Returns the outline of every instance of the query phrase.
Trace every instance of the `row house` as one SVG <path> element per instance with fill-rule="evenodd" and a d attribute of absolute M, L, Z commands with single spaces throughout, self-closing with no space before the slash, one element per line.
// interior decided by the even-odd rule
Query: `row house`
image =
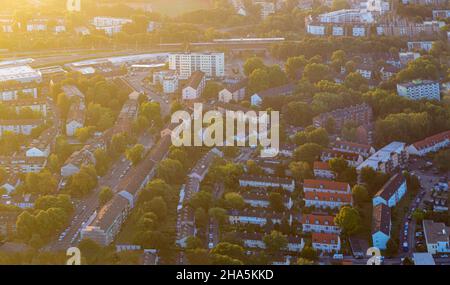
<path fill-rule="evenodd" d="M 308 214 L 303 215 L 302 220 L 302 226 L 303 232 L 327 233 L 340 234 L 340 229 L 334 222 L 335 217 L 324 213 L 314 213 Z"/>
<path fill-rule="evenodd" d="M 375 195 L 372 200 L 373 202 L 373 206 L 378 206 L 376 205 L 382 204 L 386 205 L 391 208 L 398 204 L 407 191 L 407 186 L 406 179 L 400 171 L 391 177 L 382 188 L 382 189 L 378 191 Z"/>
<path fill-rule="evenodd" d="M 426 138 L 420 141 L 414 143 L 408 146 L 407 149 L 408 153 L 411 155 L 423 156 L 429 153 L 436 152 L 443 148 L 449 147 L 450 143 L 450 130 L 449 130 Z"/>
<path fill-rule="evenodd" d="M 244 99 L 246 91 L 248 81 L 249 80 L 245 79 L 239 82 L 226 87 L 219 91 L 218 96 L 218 100 L 219 102 L 228 103 L 232 101 L 238 102 Z"/>
<path fill-rule="evenodd" d="M 303 186 L 305 205 L 308 207 L 325 208 L 338 209 L 345 205 L 353 205 L 351 190 L 350 185 L 347 183 L 323 180 L 317 180 L 305 179 Z"/>
<path fill-rule="evenodd" d="M 274 224 L 281 224 L 282 219 L 286 216 L 284 213 L 280 213 L 264 210 L 266 209 L 259 209 L 251 208 L 253 209 L 235 210 L 229 210 L 229 222 L 232 224 L 253 224 L 255 225 L 264 226 L 269 219 Z M 291 224 L 291 217 L 289 222 Z"/>
<path fill-rule="evenodd" d="M 335 252 L 335 253 L 340 251 L 341 249 L 341 242 L 340 238 L 338 234 L 328 233 L 312 233 L 312 247 L 317 251 L 330 253 Z"/>
<path fill-rule="evenodd" d="M 403 168 L 406 164 L 409 158 L 409 155 L 406 149 L 406 143 L 394 141 L 382 148 L 372 155 L 357 167 L 358 174 L 360 174 L 362 170 L 367 167 L 371 168 L 376 171 L 380 171 L 384 173 L 391 173 L 398 169 Z"/>
<path fill-rule="evenodd" d="M 32 140 L 30 144 L 25 148 L 25 153 L 26 157 L 48 157 L 53 149 L 54 147 L 58 131 L 58 127 L 54 126 L 43 131 L 38 138 Z"/>
<path fill-rule="evenodd" d="M 113 199 L 106 204 L 99 212 L 92 224 L 84 228 L 81 232 L 81 239 L 90 239 L 98 243 L 99 245 L 106 246 L 112 243 L 119 231 L 127 216 L 130 209 L 129 201 L 125 198 L 120 195 L 116 195 Z"/>
<path fill-rule="evenodd" d="M 270 192 L 269 192 L 265 189 L 253 189 L 249 190 L 241 191 L 241 195 L 245 202 L 251 206 L 251 207 L 268 208 L 270 207 Z M 282 197 L 283 201 L 283 205 L 288 209 L 292 209 L 293 203 L 292 198 L 287 195 L 283 195 Z"/>
<path fill-rule="evenodd" d="M 70 107 L 69 112 L 67 116 L 66 123 L 66 132 L 67 136 L 74 136 L 76 132 L 76 130 L 84 127 L 85 123 L 85 112 L 86 110 L 84 102 L 82 100 L 78 100 L 80 101 L 73 103 Z"/>
<path fill-rule="evenodd" d="M 25 109 L 29 109 L 33 111 L 34 112 L 38 113 L 45 117 L 47 116 L 47 110 L 48 108 L 46 99 L 42 97 L 37 97 L 39 98 L 29 98 L 14 100 L 2 102 L 7 106 L 8 106 L 13 109 L 18 113 Z"/>
<path fill-rule="evenodd" d="M 206 78 L 205 74 L 201 71 L 196 71 L 194 72 L 193 72 L 186 85 L 182 90 L 182 99 L 185 100 L 195 100 L 200 98 L 203 92 L 206 85 Z"/>
<path fill-rule="evenodd" d="M 75 174 L 78 173 L 83 165 L 95 165 L 96 160 L 94 154 L 95 149 L 101 147 L 100 145 L 94 146 L 87 145 L 80 150 L 75 152 L 69 157 L 61 168 L 61 176 L 66 178 Z"/>
<path fill-rule="evenodd" d="M 333 171 L 331 169 L 328 162 L 316 161 L 315 161 L 313 165 L 313 170 L 315 178 L 330 179 L 330 180 L 335 179 L 336 175 L 337 174 Z"/>
<path fill-rule="evenodd" d="M 356 153 L 337 151 L 339 150 L 330 149 L 326 149 L 322 151 L 321 158 L 322 161 L 327 162 L 332 159 L 335 158 L 341 158 L 343 159 L 347 162 L 349 166 L 356 167 L 361 164 L 364 160 L 364 158 L 360 155 Z"/>
<path fill-rule="evenodd" d="M 295 181 L 292 179 L 280 177 L 270 176 L 263 176 L 243 175 L 239 180 L 239 185 L 242 187 L 266 188 L 282 188 L 292 193 L 295 189 Z"/>
<path fill-rule="evenodd" d="M 314 127 L 319 128 L 324 127 L 328 122 L 331 118 L 335 123 L 335 127 L 336 131 L 340 131 L 342 128 L 345 122 L 352 121 L 356 122 L 359 125 L 368 125 L 372 122 L 373 118 L 373 112 L 371 107 L 367 103 L 356 105 L 345 108 L 337 109 L 327 113 L 323 113 L 313 118 L 313 123 Z"/>
<path fill-rule="evenodd" d="M 381 250 L 385 250 L 387 246 L 387 243 L 390 238 L 391 228 L 391 213 L 390 208 L 386 205 L 381 203 L 373 207 L 372 222 L 372 240 L 373 246 L 378 248 Z"/>
<path fill-rule="evenodd" d="M 371 146 L 370 145 L 357 143 L 347 141 L 339 140 L 338 140 L 333 143 L 332 149 L 335 150 L 342 152 L 353 153 L 358 154 L 365 158 L 366 158 L 375 153 L 375 149 Z"/>
<path fill-rule="evenodd" d="M 264 239 L 264 235 L 260 233 L 249 233 L 245 232 L 243 233 L 239 233 L 238 235 L 239 239 L 243 241 L 245 247 L 250 248 L 266 249 L 266 245 L 263 239 Z M 305 243 L 303 239 L 303 238 L 296 236 L 290 236 L 292 235 L 286 237 L 288 242 L 286 248 L 287 251 L 294 252 L 301 252 L 304 247 Z"/>
<path fill-rule="evenodd" d="M 17 174 L 38 173 L 46 167 L 47 161 L 47 157 L 28 157 L 20 155 L 12 156 L 0 157 L 0 167 L 4 168 L 9 175 Z"/>
<path fill-rule="evenodd" d="M 42 125 L 45 122 L 41 119 L 22 119 L 18 120 L 0 120 L 0 137 L 6 132 L 11 132 L 16 134 L 29 135 L 31 134 L 32 130 Z"/>

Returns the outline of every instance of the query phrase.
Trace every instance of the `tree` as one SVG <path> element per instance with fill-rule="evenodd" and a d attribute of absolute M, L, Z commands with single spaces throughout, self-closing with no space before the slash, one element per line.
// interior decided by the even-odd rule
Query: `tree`
<path fill-rule="evenodd" d="M 257 69 L 261 69 L 265 68 L 264 62 L 263 62 L 261 58 L 257 57 L 252 57 L 247 59 L 243 66 L 244 72 L 245 75 L 248 76 L 253 73 L 253 71 Z"/>
<path fill-rule="evenodd" d="M 186 249 L 190 249 L 203 248 L 203 242 L 199 237 L 193 236 L 189 236 L 186 240 Z"/>
<path fill-rule="evenodd" d="M 226 204 L 230 209 L 242 209 L 245 207 L 245 203 L 244 200 L 240 194 L 235 192 L 228 192 L 230 193 L 226 193 L 224 197 Z"/>
<path fill-rule="evenodd" d="M 359 213 L 355 208 L 348 206 L 344 206 L 340 209 L 339 213 L 336 216 L 334 220 L 336 224 L 337 225 L 342 229 L 343 233 L 349 236 L 357 232 L 359 229 L 361 225 L 361 219 Z"/>
<path fill-rule="evenodd" d="M 211 81 L 208 81 L 202 94 L 202 97 L 207 100 L 209 100 L 214 99 L 218 97 L 218 93 L 223 89 L 223 87 L 220 83 Z"/>
<path fill-rule="evenodd" d="M 314 261 L 304 258 L 300 257 L 297 260 L 297 265 L 313 265 L 314 263 Z"/>
<path fill-rule="evenodd" d="M 352 189 L 352 194 L 356 202 L 360 204 L 368 201 L 369 199 L 369 195 L 367 190 L 366 187 L 365 187 L 361 185 L 355 185 Z"/>
<path fill-rule="evenodd" d="M 171 183 L 180 184 L 183 182 L 184 178 L 184 168 L 180 161 L 168 158 L 160 162 L 157 168 L 157 176 L 162 179 L 168 183 Z"/>
<path fill-rule="evenodd" d="M 82 127 L 84 128 L 80 128 L 76 129 L 75 133 L 75 137 L 82 143 L 85 143 L 91 136 L 93 130 L 92 127 Z"/>
<path fill-rule="evenodd" d="M 310 166 L 307 162 L 300 162 L 302 161 L 296 162 L 294 161 L 289 164 L 289 169 L 296 180 L 301 181 L 305 179 L 308 179 L 313 177 L 313 172 Z"/>
<path fill-rule="evenodd" d="M 283 201 L 283 196 L 279 193 L 275 192 L 271 192 L 269 195 L 269 200 L 271 208 L 275 211 L 280 212 L 284 211 L 285 209 L 285 207 Z"/>
<path fill-rule="evenodd" d="M 102 207 L 104 205 L 113 198 L 113 194 L 112 190 L 108 187 L 102 187 L 102 188 L 99 193 L 99 202 Z"/>
<path fill-rule="evenodd" d="M 57 183 L 55 179 L 52 175 L 48 170 L 44 170 L 38 173 L 27 173 L 24 184 L 24 190 L 26 193 L 37 194 L 49 194 L 55 192 L 57 187 Z"/>
<path fill-rule="evenodd" d="M 356 72 L 350 72 L 346 77 L 344 81 L 344 85 L 349 88 L 355 90 L 360 90 L 363 88 L 367 87 L 367 81 L 360 73 Z"/>
<path fill-rule="evenodd" d="M 425 217 L 425 212 L 423 210 L 419 209 L 415 209 L 415 210 L 412 214 L 412 216 L 416 222 L 416 223 L 421 224 L 423 220 Z"/>
<path fill-rule="evenodd" d="M 247 173 L 251 175 L 258 175 L 256 176 L 262 175 L 264 174 L 264 170 L 253 160 L 247 160 L 246 165 Z"/>
<path fill-rule="evenodd" d="M 299 146 L 294 152 L 294 157 L 296 161 L 302 161 L 307 162 L 311 164 L 315 161 L 317 160 L 321 153 L 323 148 L 322 146 L 315 143 L 306 143 L 306 144 Z"/>
<path fill-rule="evenodd" d="M 330 74 L 329 67 L 323 64 L 314 63 L 310 63 L 305 66 L 304 72 L 304 76 L 309 79 L 310 82 L 315 83 L 325 79 L 329 78 Z"/>
<path fill-rule="evenodd" d="M 216 207 L 209 209 L 208 213 L 211 218 L 221 225 L 225 224 L 228 218 L 227 211 L 224 209 L 219 207 Z"/>
<path fill-rule="evenodd" d="M 161 197 L 155 197 L 149 202 L 145 203 L 144 208 L 156 214 L 160 220 L 165 220 L 167 217 L 167 205 L 163 198 Z"/>
<path fill-rule="evenodd" d="M 411 258 L 407 256 L 403 259 L 402 264 L 403 265 L 414 265 L 414 263 L 411 259 Z"/>
<path fill-rule="evenodd" d="M 83 165 L 78 173 L 75 174 L 70 177 L 65 187 L 65 189 L 72 195 L 76 197 L 82 197 L 88 194 L 96 187 L 98 183 L 98 179 L 97 174 L 95 168 L 91 165 Z"/>
<path fill-rule="evenodd" d="M 132 162 L 133 166 L 135 166 L 139 164 L 139 163 L 143 158 L 144 153 L 145 149 L 143 145 L 141 144 L 137 144 L 132 147 L 127 149 L 126 152 L 126 156 L 128 160 Z"/>
<path fill-rule="evenodd" d="M 7 173 L 5 169 L 6 168 L 0 167 L 0 185 L 3 185 L 6 181 L 7 177 Z"/>
<path fill-rule="evenodd" d="M 111 159 L 109 155 L 106 150 L 102 148 L 99 148 L 94 151 L 95 163 L 95 168 L 99 176 L 104 176 L 108 171 L 111 161 Z"/>
<path fill-rule="evenodd" d="M 304 102 L 298 101 L 292 101 L 294 102 L 290 102 L 286 105 L 285 105 L 283 109 L 284 115 L 288 123 L 291 124 L 298 126 L 306 126 L 310 124 L 312 120 L 313 114 L 313 112 L 310 105 Z"/>
<path fill-rule="evenodd" d="M 266 246 L 267 251 L 272 254 L 274 254 L 282 250 L 287 247 L 288 242 L 287 237 L 280 232 L 276 231 L 270 231 L 272 232 L 268 235 L 264 235 L 263 240 Z"/>
<path fill-rule="evenodd" d="M 305 259 L 313 261 L 317 260 L 318 256 L 318 254 L 316 250 L 310 246 L 305 246 L 301 252 L 299 256 Z"/>
<path fill-rule="evenodd" d="M 286 72 L 290 79 L 296 79 L 297 75 L 297 72 L 307 64 L 307 61 L 304 56 L 298 56 L 294 57 L 289 57 L 286 62 L 285 67 Z"/>
<path fill-rule="evenodd" d="M 194 215 L 195 217 L 195 223 L 197 227 L 205 229 L 208 224 L 208 215 L 206 211 L 202 208 L 197 208 L 195 211 Z"/>
<path fill-rule="evenodd" d="M 190 265 L 207 265 L 211 264 L 211 261 L 210 256 L 208 250 L 201 248 L 197 248 L 193 249 L 188 249 L 186 252 L 186 256 L 188 260 Z"/>
<path fill-rule="evenodd" d="M 124 153 L 129 142 L 129 139 L 126 133 L 119 133 L 112 136 L 111 142 L 109 147 L 112 152 L 113 153 L 117 155 Z"/>
<path fill-rule="evenodd" d="M 220 242 L 211 250 L 211 254 L 216 255 L 227 256 L 238 260 L 243 261 L 245 257 L 245 251 L 243 247 L 242 249 L 242 246 L 226 242 Z"/>
<path fill-rule="evenodd" d="M 434 160 L 435 165 L 442 171 L 449 171 L 450 169 L 450 150 L 442 150 L 435 155 Z"/>
<path fill-rule="evenodd" d="M 399 248 L 399 242 L 392 238 L 390 238 L 387 243 L 386 248 L 386 254 L 388 257 L 392 257 L 397 255 Z"/>
<path fill-rule="evenodd" d="M 203 190 L 194 194 L 190 200 L 189 199 L 189 203 L 194 209 L 201 208 L 205 210 L 207 210 L 211 207 L 212 203 L 212 197 L 211 193 Z"/>

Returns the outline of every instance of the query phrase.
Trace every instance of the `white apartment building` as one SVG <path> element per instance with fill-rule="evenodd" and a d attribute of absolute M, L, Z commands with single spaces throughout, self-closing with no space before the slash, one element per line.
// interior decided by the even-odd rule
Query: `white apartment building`
<path fill-rule="evenodd" d="M 163 71 L 155 72 L 153 75 L 153 84 L 160 84 L 163 88 L 163 92 L 166 94 L 170 94 L 175 93 L 178 89 L 179 85 L 179 81 L 178 76 L 175 71 L 171 70 L 167 71 Z"/>
<path fill-rule="evenodd" d="M 177 71 L 179 78 L 183 80 L 187 79 L 191 76 L 193 72 L 197 71 L 201 71 L 205 73 L 207 77 L 224 77 L 225 73 L 225 64 L 224 53 L 175 53 L 169 55 L 169 69 Z"/>
<path fill-rule="evenodd" d="M 450 146 L 450 131 L 446 131 L 441 133 L 428 137 L 420 141 L 414 143 L 410 145 L 407 149 L 409 154 L 412 155 L 423 156 L 427 154 L 432 152 L 436 152 L 443 148 Z"/>
<path fill-rule="evenodd" d="M 17 134 L 30 135 L 33 129 L 39 126 L 43 123 L 43 121 L 38 119 L 37 120 L 31 119 L 27 120 L 0 120 L 0 137 L 2 136 L 4 132 L 11 132 Z"/>
<path fill-rule="evenodd" d="M 427 80 L 413 80 L 412 82 L 397 84 L 397 91 L 398 95 L 412 100 L 419 100 L 423 99 L 430 100 L 440 100 L 440 86 L 439 82 Z"/>
<path fill-rule="evenodd" d="M 195 71 L 190 78 L 187 84 L 182 90 L 182 99 L 185 100 L 192 100 L 199 99 L 201 96 L 206 85 L 206 78 L 204 73 L 200 71 Z"/>
<path fill-rule="evenodd" d="M 103 30 L 107 35 L 111 36 L 117 33 L 121 32 L 123 26 L 126 24 L 132 23 L 132 20 L 127 18 L 123 18 L 103 17 L 94 17 L 92 21 L 92 25 L 98 30 Z"/>

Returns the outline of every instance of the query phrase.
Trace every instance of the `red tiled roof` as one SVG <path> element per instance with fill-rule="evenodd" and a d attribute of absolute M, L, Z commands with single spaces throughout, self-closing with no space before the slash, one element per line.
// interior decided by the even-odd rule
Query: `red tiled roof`
<path fill-rule="evenodd" d="M 305 214 L 302 219 L 302 223 L 305 224 L 316 224 L 318 222 L 317 224 L 321 225 L 335 226 L 334 225 L 334 216 L 332 216 L 324 214 L 313 213 L 311 214 Z"/>
<path fill-rule="evenodd" d="M 340 191 L 347 191 L 349 187 L 348 183 L 332 181 L 325 180 L 321 180 L 305 179 L 304 182 L 304 188 L 312 188 L 329 190 Z"/>
<path fill-rule="evenodd" d="M 318 192 L 306 192 L 305 195 L 305 199 L 307 200 L 328 201 L 337 201 L 346 203 L 350 203 L 351 201 L 352 195 L 348 193 L 338 193 Z"/>
<path fill-rule="evenodd" d="M 322 155 L 326 154 L 326 156 L 337 158 L 341 157 L 349 161 L 356 161 L 359 159 L 360 155 L 355 153 L 344 152 L 336 150 L 328 149 L 326 149 L 322 151 Z"/>
<path fill-rule="evenodd" d="M 371 147 L 370 145 L 362 144 L 346 141 L 336 141 L 334 144 L 335 148 L 346 149 L 353 151 L 357 151 L 359 152 L 361 150 L 369 152 L 367 151 L 369 151 Z"/>
<path fill-rule="evenodd" d="M 414 147 L 418 150 L 425 148 L 430 147 L 443 141 L 447 139 L 450 139 L 450 130 L 449 130 L 426 138 L 413 144 Z"/>
<path fill-rule="evenodd" d="M 313 243 L 328 244 L 337 244 L 338 242 L 339 237 L 337 234 L 319 233 L 312 233 L 312 241 Z"/>
<path fill-rule="evenodd" d="M 325 170 L 331 170 L 328 163 L 326 162 L 319 161 L 315 161 L 313 167 L 314 169 Z"/>

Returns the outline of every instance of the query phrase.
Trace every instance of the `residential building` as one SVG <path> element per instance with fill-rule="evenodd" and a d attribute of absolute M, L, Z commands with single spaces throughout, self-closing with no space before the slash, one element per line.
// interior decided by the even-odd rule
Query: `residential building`
<path fill-rule="evenodd" d="M 267 188 L 282 188 L 292 193 L 295 189 L 295 182 L 293 179 L 271 176 L 260 176 L 244 175 L 239 178 L 239 186 L 244 187 Z"/>
<path fill-rule="evenodd" d="M 433 20 L 444 19 L 450 18 L 450 9 L 446 9 L 448 10 L 433 10 L 432 12 L 433 16 Z"/>
<path fill-rule="evenodd" d="M 363 77 L 368 80 L 371 80 L 373 75 L 373 66 L 369 64 L 358 64 L 356 68 L 356 72 L 357 72 Z"/>
<path fill-rule="evenodd" d="M 66 178 L 75 174 L 78 173 L 83 165 L 88 165 L 90 164 L 95 165 L 95 157 L 93 153 L 96 147 L 92 147 L 88 145 L 79 150 L 75 152 L 69 157 L 61 168 L 61 176 Z"/>
<path fill-rule="evenodd" d="M 10 211 L 6 212 L 0 212 L 0 236 L 6 237 L 10 236 L 16 232 L 16 224 L 17 218 L 20 212 L 14 211 Z"/>
<path fill-rule="evenodd" d="M 195 100 L 200 98 L 206 85 L 206 79 L 205 75 L 206 74 L 201 71 L 197 71 L 193 72 L 186 85 L 183 89 L 182 92 L 182 99 L 185 100 Z"/>
<path fill-rule="evenodd" d="M 20 120 L 0 120 L 0 137 L 2 136 L 4 132 L 11 132 L 16 134 L 29 135 L 31 134 L 32 130 L 43 124 L 45 122 L 41 119 L 22 119 Z"/>
<path fill-rule="evenodd" d="M 423 220 L 423 230 L 428 253 L 432 254 L 432 255 L 440 253 L 449 253 L 450 251 L 449 237 L 450 229 L 443 223 L 436 223 L 431 220 Z"/>
<path fill-rule="evenodd" d="M 314 127 L 318 128 L 323 127 L 327 124 L 328 120 L 333 119 L 335 123 L 335 130 L 339 132 L 342 128 L 345 122 L 349 121 L 353 121 L 360 125 L 367 125 L 371 123 L 373 119 L 373 115 L 372 108 L 368 104 L 364 103 L 363 104 L 352 106 L 345 108 L 337 109 L 327 113 L 323 113 L 313 118 L 313 123 Z"/>
<path fill-rule="evenodd" d="M 382 204 L 386 205 L 391 208 L 398 204 L 407 191 L 407 186 L 406 179 L 402 173 L 398 172 L 391 177 L 385 184 L 375 195 L 372 200 L 373 202 L 373 206 L 378 206 L 376 205 Z"/>
<path fill-rule="evenodd" d="M 81 234 L 81 239 L 90 239 L 94 241 L 103 246 L 106 246 L 112 243 L 120 229 L 126 218 L 130 209 L 129 201 L 120 195 L 115 195 L 113 199 L 106 204 L 99 212 L 97 216 L 92 223 L 92 224 L 82 229 Z"/>
<path fill-rule="evenodd" d="M 220 78 L 225 76 L 225 62 L 224 53 L 175 53 L 169 55 L 169 69 L 177 71 L 180 79 L 188 79 L 196 71 L 201 71 L 205 73 L 206 77 L 218 77 Z"/>
<path fill-rule="evenodd" d="M 379 204 L 373 207 L 372 222 L 372 240 L 373 246 L 378 248 L 381 250 L 385 250 L 387 246 L 387 243 L 390 238 L 391 228 L 391 214 L 390 209 L 387 205 L 383 204 Z"/>
<path fill-rule="evenodd" d="M 229 218 L 229 222 L 232 224 L 252 224 L 262 226 L 266 224 L 268 220 L 271 220 L 273 224 L 281 224 L 282 219 L 287 215 L 284 213 L 274 212 L 259 208 L 249 208 L 251 209 L 237 210 L 230 210 L 228 214 Z"/>
<path fill-rule="evenodd" d="M 430 253 L 426 252 L 415 252 L 414 254 L 413 252 L 413 257 L 414 265 L 428 265 L 426 266 L 432 265 L 436 265 L 435 261 L 434 261 L 433 257 Z"/>
<path fill-rule="evenodd" d="M 0 157 L 0 167 L 4 168 L 9 175 L 17 174 L 38 173 L 46 167 L 47 159 L 46 157 L 27 157 L 23 155 L 16 155 L 12 156 Z"/>
<path fill-rule="evenodd" d="M 408 51 L 410 52 L 401 52 L 399 53 L 399 57 L 400 63 L 404 66 L 406 66 L 408 63 L 417 59 L 421 56 L 420 53 L 416 52 Z"/>
<path fill-rule="evenodd" d="M 26 65 L 16 65 L 12 65 L 0 66 L 0 101 L 11 101 L 25 98 L 32 99 L 30 98 L 37 99 L 38 97 L 38 84 L 42 82 L 42 76 L 40 72 Z"/>
<path fill-rule="evenodd" d="M 85 112 L 86 110 L 84 102 L 80 100 L 79 102 L 76 102 L 72 104 L 69 110 L 66 121 L 66 132 L 67 136 L 74 136 L 76 132 L 77 129 L 82 128 L 84 127 L 85 119 Z"/>
<path fill-rule="evenodd" d="M 251 105 L 254 106 L 259 106 L 265 98 L 283 96 L 293 95 L 296 89 L 296 85 L 292 83 L 290 83 L 284 85 L 272 88 L 259 92 L 256 93 L 251 96 Z"/>
<path fill-rule="evenodd" d="M 305 207 L 325 208 L 338 209 L 345 205 L 352 205 L 353 202 L 350 185 L 347 183 L 324 180 L 319 180 L 305 179 L 303 185 Z"/>
<path fill-rule="evenodd" d="M 408 51 L 418 51 L 422 50 L 426 51 L 430 51 L 433 45 L 433 41 L 409 41 L 411 42 L 407 42 Z"/>
<path fill-rule="evenodd" d="M 332 159 L 335 158 L 341 158 L 345 160 L 348 164 L 349 166 L 356 167 L 361 164 L 364 160 L 363 156 L 359 154 L 350 152 L 346 152 L 330 149 L 326 149 L 322 151 L 321 158 L 322 161 L 327 162 Z"/>
<path fill-rule="evenodd" d="M 334 222 L 334 216 L 329 215 L 325 213 L 313 213 L 311 214 L 304 214 L 302 218 L 302 226 L 303 232 L 328 233 L 340 234 L 340 229 Z"/>
<path fill-rule="evenodd" d="M 332 253 L 332 252 L 336 253 L 340 251 L 341 247 L 341 242 L 340 238 L 338 234 L 326 233 L 312 233 L 312 246 L 315 250 L 323 252 Z"/>
<path fill-rule="evenodd" d="M 240 193 L 245 203 L 252 207 L 263 208 L 268 208 L 271 206 L 270 197 L 270 192 L 265 189 L 251 189 L 249 190 L 245 190 Z M 293 201 L 289 195 L 284 194 L 282 197 L 284 207 L 288 208 L 286 209 L 291 209 L 293 205 Z"/>
<path fill-rule="evenodd" d="M 239 82 L 226 87 L 219 91 L 218 96 L 218 101 L 221 102 L 228 103 L 232 101 L 238 102 L 244 99 L 246 91 L 247 81 L 248 80 L 244 79 Z"/>
<path fill-rule="evenodd" d="M 382 148 L 372 155 L 357 167 L 357 171 L 360 175 L 362 169 L 368 167 L 372 168 L 376 171 L 380 171 L 384 173 L 391 173 L 397 169 L 402 168 L 406 165 L 409 155 L 406 149 L 406 143 L 400 142 L 391 142 L 391 143 Z"/>
<path fill-rule="evenodd" d="M 171 94 L 175 93 L 178 89 L 179 85 L 179 81 L 177 73 L 174 71 L 170 70 L 168 71 L 160 71 L 153 73 L 153 84 L 160 84 L 163 88 L 163 92 L 166 94 Z"/>
<path fill-rule="evenodd" d="M 334 179 L 336 176 L 335 172 L 331 170 L 331 169 L 328 162 L 316 161 L 315 161 L 313 165 L 313 170 L 315 178 L 332 179 Z"/>
<path fill-rule="evenodd" d="M 375 153 L 375 149 L 371 146 L 370 145 L 357 143 L 346 141 L 340 140 L 336 140 L 333 144 L 332 149 L 335 150 L 342 152 L 354 153 L 366 158 Z"/>
<path fill-rule="evenodd" d="M 429 153 L 439 151 L 440 149 L 448 147 L 450 144 L 450 130 L 426 138 L 420 141 L 414 143 L 408 146 L 407 149 L 408 153 L 411 155 L 423 156 Z"/>
<path fill-rule="evenodd" d="M 124 18 L 102 17 L 94 17 L 92 21 L 92 25 L 98 30 L 103 30 L 107 35 L 111 36 L 122 31 L 122 29 L 125 24 L 129 24 L 133 22 L 131 19 Z"/>
<path fill-rule="evenodd" d="M 440 86 L 439 82 L 435 81 L 427 80 L 414 80 L 407 83 L 401 83 L 397 84 L 397 91 L 398 95 L 412 100 L 420 100 L 424 99 L 429 100 L 435 100 L 440 101 Z"/>
<path fill-rule="evenodd" d="M 400 70 L 398 67 L 391 65 L 384 65 L 380 70 L 381 78 L 383 81 L 387 81 L 394 77 Z"/>

